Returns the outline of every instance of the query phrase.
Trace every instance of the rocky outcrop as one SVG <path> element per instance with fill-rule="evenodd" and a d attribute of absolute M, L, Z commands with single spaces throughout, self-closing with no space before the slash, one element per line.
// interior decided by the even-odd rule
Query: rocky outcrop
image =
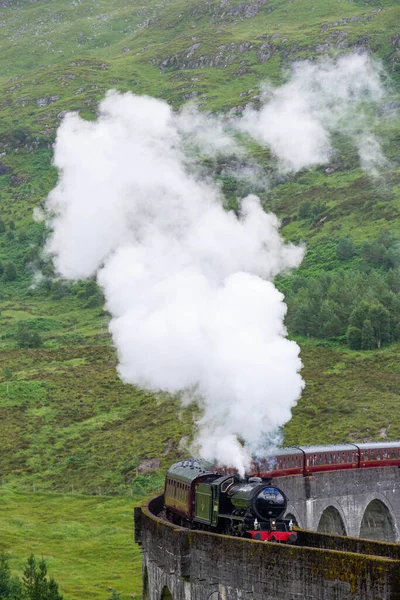
<path fill-rule="evenodd" d="M 233 20 L 242 20 L 255 17 L 262 9 L 264 5 L 268 4 L 268 0 L 253 0 L 236 5 L 235 5 L 228 0 L 222 0 L 218 3 L 211 3 L 206 0 L 194 3 L 189 9 L 189 13 L 193 18 L 198 19 L 203 17 L 206 15 L 211 23 L 219 24 L 220 25 Z M 272 8 L 268 8 L 269 12 L 271 12 Z"/>

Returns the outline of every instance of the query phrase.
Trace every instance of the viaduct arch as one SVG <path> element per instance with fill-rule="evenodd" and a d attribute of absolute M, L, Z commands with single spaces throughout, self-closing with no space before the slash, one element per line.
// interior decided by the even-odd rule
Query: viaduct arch
<path fill-rule="evenodd" d="M 379 541 L 400 542 L 400 468 L 396 467 L 375 468 L 332 471 L 317 473 L 306 477 L 299 475 L 288 477 L 280 477 L 272 480 L 274 484 L 281 488 L 289 498 L 287 512 L 300 527 L 309 530 L 370 539 Z"/>

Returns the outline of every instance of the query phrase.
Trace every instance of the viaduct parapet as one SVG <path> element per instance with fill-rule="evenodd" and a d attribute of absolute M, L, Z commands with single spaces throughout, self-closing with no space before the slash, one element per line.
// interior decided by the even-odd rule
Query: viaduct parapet
<path fill-rule="evenodd" d="M 400 600 L 400 545 L 349 538 L 337 538 L 331 535 L 305 532 L 299 534 L 299 546 L 260 542 L 180 528 L 162 519 L 163 496 L 159 496 L 135 511 L 136 540 L 142 544 L 143 556 L 143 600 L 384 600 Z"/>
<path fill-rule="evenodd" d="M 291 515 L 300 527 L 309 530 L 394 542 L 400 540 L 400 467 L 384 467 L 331 471 L 317 473 L 305 477 L 301 475 L 275 478 L 272 482 L 284 491 L 288 497 L 287 514 Z"/>

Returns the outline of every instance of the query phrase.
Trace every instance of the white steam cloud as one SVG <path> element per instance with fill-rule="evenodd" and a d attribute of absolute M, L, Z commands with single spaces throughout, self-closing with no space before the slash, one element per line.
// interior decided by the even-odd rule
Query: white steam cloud
<path fill-rule="evenodd" d="M 232 137 L 232 129 L 245 131 L 269 146 L 287 170 L 295 170 L 327 160 L 331 127 L 342 127 L 341 116 L 366 95 L 380 97 L 379 77 L 365 57 L 352 57 L 336 64 L 296 66 L 292 81 L 274 92 L 260 113 L 249 112 L 235 122 L 201 116 L 192 108 L 175 115 L 166 103 L 155 99 L 111 92 L 101 102 L 97 122 L 86 122 L 74 113 L 66 116 L 58 131 L 54 162 L 60 171 L 60 181 L 47 200 L 46 214 L 53 231 L 47 249 L 53 256 L 58 273 L 65 278 L 82 279 L 96 274 L 106 298 L 106 307 L 112 316 L 110 329 L 119 356 L 119 373 L 123 381 L 155 390 L 165 390 L 195 399 L 202 409 L 197 446 L 202 456 L 244 469 L 252 452 L 257 452 L 281 425 L 288 421 L 303 388 L 298 346 L 287 339 L 284 321 L 287 306 L 272 282 L 276 274 L 301 264 L 303 249 L 283 242 L 278 233 L 279 222 L 275 216 L 264 212 L 256 195 L 242 199 L 240 217 L 223 209 L 223 198 L 217 186 L 196 174 L 194 161 L 188 157 L 196 147 L 211 154 L 234 153 L 243 158 L 245 152 Z M 373 134 L 365 127 L 361 133 L 369 139 L 369 150 L 362 160 L 373 167 L 372 153 L 380 151 Z"/>
<path fill-rule="evenodd" d="M 378 142 L 371 131 L 372 120 L 367 109 L 369 104 L 378 102 L 383 98 L 382 71 L 380 65 L 365 54 L 353 54 L 341 58 L 336 62 L 328 60 L 316 63 L 304 62 L 295 64 L 290 81 L 277 89 L 265 89 L 266 102 L 260 111 L 248 110 L 239 124 L 239 128 L 248 133 L 260 142 L 268 146 L 280 162 L 281 170 L 285 172 L 292 172 L 328 162 L 332 147 L 331 133 L 336 132 L 347 134 L 354 140 L 360 155 L 362 168 L 376 175 L 376 168 L 384 164 L 383 155 Z M 368 149 L 363 145 L 366 138 L 368 142 Z"/>

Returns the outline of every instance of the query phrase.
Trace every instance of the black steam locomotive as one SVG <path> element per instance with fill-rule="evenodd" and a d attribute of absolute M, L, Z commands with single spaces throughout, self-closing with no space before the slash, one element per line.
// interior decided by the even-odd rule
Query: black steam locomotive
<path fill-rule="evenodd" d="M 217 533 L 245 537 L 257 540 L 294 543 L 297 539 L 297 534 L 292 529 L 292 522 L 283 518 L 287 505 L 287 498 L 281 490 L 268 484 L 268 480 L 264 480 L 259 477 L 240 478 L 237 474 L 222 474 L 208 469 L 206 464 L 199 460 L 185 460 L 172 465 L 166 476 L 164 493 L 166 514 L 170 521 L 183 526 L 211 531 Z"/>

